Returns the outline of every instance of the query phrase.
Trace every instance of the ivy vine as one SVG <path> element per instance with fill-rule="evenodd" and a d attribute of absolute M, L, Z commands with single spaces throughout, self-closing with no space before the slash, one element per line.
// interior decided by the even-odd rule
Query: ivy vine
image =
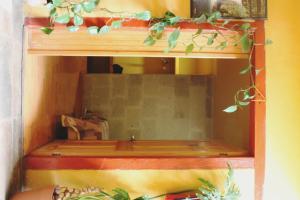
<path fill-rule="evenodd" d="M 50 21 L 48 26 L 40 29 L 46 34 L 50 34 L 54 31 L 56 23 L 65 24 L 67 28 L 70 32 L 75 32 L 79 30 L 80 26 L 84 24 L 84 14 L 92 12 L 96 10 L 100 10 L 110 14 L 111 18 L 102 26 L 91 26 L 87 27 L 88 33 L 94 35 L 102 35 L 108 33 L 112 30 L 122 28 L 123 23 L 133 19 L 149 21 L 149 33 L 147 37 L 144 41 L 145 45 L 151 46 L 155 45 L 158 40 L 161 40 L 167 27 L 175 28 L 168 37 L 168 45 L 164 52 L 168 53 L 177 46 L 181 33 L 180 22 L 190 22 L 198 25 L 205 24 L 210 24 L 214 31 L 204 35 L 202 28 L 198 28 L 192 36 L 189 41 L 184 43 L 186 55 L 197 50 L 201 51 L 205 47 L 210 47 L 223 50 L 229 46 L 240 46 L 244 52 L 249 53 L 249 60 L 248 65 L 241 69 L 240 75 L 250 74 L 250 86 L 237 91 L 234 97 L 234 104 L 223 110 L 227 113 L 232 113 L 249 105 L 253 101 L 265 101 L 265 97 L 259 90 L 255 84 L 254 76 L 259 74 L 264 68 L 257 69 L 252 62 L 252 58 L 255 46 L 273 43 L 268 39 L 265 44 L 256 44 L 253 38 L 256 29 L 247 22 L 243 23 L 232 20 L 222 20 L 221 12 L 214 12 L 210 14 L 202 14 L 199 18 L 184 19 L 169 11 L 165 13 L 164 17 L 160 18 L 153 18 L 150 11 L 146 11 L 137 13 L 115 12 L 107 9 L 99 7 L 100 0 L 50 0 L 46 7 L 48 8 Z M 240 37 L 229 35 L 225 35 L 221 32 L 224 30 L 236 32 Z M 199 43 L 196 39 L 200 37 L 205 37 L 207 42 Z"/>

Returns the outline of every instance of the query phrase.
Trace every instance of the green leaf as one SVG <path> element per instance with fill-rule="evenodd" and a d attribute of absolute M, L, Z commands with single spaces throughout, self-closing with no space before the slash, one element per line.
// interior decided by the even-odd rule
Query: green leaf
<path fill-rule="evenodd" d="M 209 181 L 202 178 L 197 179 L 206 187 L 209 187 L 207 188 L 214 190 L 212 189 L 216 189 L 216 187 L 210 182 Z"/>
<path fill-rule="evenodd" d="M 244 99 L 244 101 L 249 99 L 250 97 L 250 92 L 251 91 L 247 90 L 246 91 L 245 90 L 243 94 L 244 96 L 243 101 Z"/>
<path fill-rule="evenodd" d="M 242 50 L 245 52 L 248 52 L 250 49 L 252 45 L 252 40 L 250 39 L 249 38 L 247 33 L 246 33 L 241 37 L 240 41 L 242 46 Z"/>
<path fill-rule="evenodd" d="M 82 9 L 82 5 L 80 4 L 76 4 L 72 7 L 72 11 L 75 13 L 79 14 L 80 13 Z"/>
<path fill-rule="evenodd" d="M 245 102 L 244 101 L 240 101 L 237 103 L 241 106 L 247 106 L 251 103 L 249 101 Z"/>
<path fill-rule="evenodd" d="M 40 28 L 41 31 L 46 34 L 49 35 L 54 31 L 54 29 L 47 27 L 44 27 Z"/>
<path fill-rule="evenodd" d="M 164 31 L 166 24 L 162 22 L 157 22 L 159 23 L 156 23 L 152 26 L 150 28 L 151 31 L 155 31 L 160 32 Z"/>
<path fill-rule="evenodd" d="M 70 32 L 77 32 L 79 30 L 79 26 L 69 26 L 67 27 Z"/>
<path fill-rule="evenodd" d="M 74 18 L 74 24 L 77 26 L 79 26 L 83 24 L 84 22 L 83 18 L 81 16 L 77 15 L 75 15 Z"/>
<path fill-rule="evenodd" d="M 222 41 L 218 47 L 217 45 L 217 49 L 219 49 L 224 50 L 227 46 L 227 41 L 223 41 L 223 43 Z"/>
<path fill-rule="evenodd" d="M 231 20 L 225 20 L 222 24 L 223 27 L 227 25 L 230 21 Z"/>
<path fill-rule="evenodd" d="M 152 16 L 151 17 L 151 12 L 149 11 L 145 11 L 143 12 L 137 13 L 135 17 L 137 19 L 146 21 L 150 20 Z"/>
<path fill-rule="evenodd" d="M 52 8 L 54 9 L 50 10 L 50 17 L 55 17 L 57 15 L 56 8 Z"/>
<path fill-rule="evenodd" d="M 174 30 L 170 35 L 168 39 L 169 48 L 173 49 L 174 48 L 176 47 L 178 38 L 179 38 L 180 34 L 180 29 L 178 28 Z"/>
<path fill-rule="evenodd" d="M 247 66 L 241 69 L 240 74 L 242 74 L 243 75 L 248 73 L 248 71 L 249 73 L 252 67 L 251 65 L 249 66 Z"/>
<path fill-rule="evenodd" d="M 91 35 L 95 35 L 98 34 L 99 30 L 99 27 L 95 26 L 90 26 L 92 27 L 88 27 L 88 31 Z"/>
<path fill-rule="evenodd" d="M 48 3 L 46 6 L 49 11 L 50 11 L 56 7 L 52 4 L 54 3 Z"/>
<path fill-rule="evenodd" d="M 203 23 L 207 21 L 207 18 L 205 14 L 203 14 L 199 17 L 192 20 L 196 23 Z"/>
<path fill-rule="evenodd" d="M 179 22 L 181 18 L 178 16 L 170 18 L 169 17 L 169 21 L 171 25 L 173 25 Z"/>
<path fill-rule="evenodd" d="M 110 32 L 110 26 L 104 25 L 106 26 L 101 27 L 99 31 L 99 34 L 105 34 L 109 32 Z"/>
<path fill-rule="evenodd" d="M 211 46 L 214 42 L 214 38 L 213 37 L 209 37 L 207 41 L 207 45 Z"/>
<path fill-rule="evenodd" d="M 201 34 L 203 30 L 202 30 L 200 27 L 194 35 L 195 36 L 197 36 L 201 35 Z"/>
<path fill-rule="evenodd" d="M 87 13 L 91 13 L 96 7 L 96 5 L 95 1 L 90 0 L 82 3 L 83 8 Z"/>
<path fill-rule="evenodd" d="M 122 26 L 123 21 L 121 20 L 116 20 L 118 21 L 113 21 L 111 24 L 111 26 L 112 28 L 117 29 L 121 28 Z"/>
<path fill-rule="evenodd" d="M 53 5 L 56 7 L 62 6 L 61 5 L 63 1 L 61 0 L 52 0 Z"/>
<path fill-rule="evenodd" d="M 251 24 L 249 23 L 245 23 L 241 25 L 240 29 L 244 31 L 247 31 L 251 28 Z"/>
<path fill-rule="evenodd" d="M 175 17 L 176 17 L 176 15 L 170 11 L 166 11 L 164 17 L 164 18 L 169 19 Z"/>
<path fill-rule="evenodd" d="M 113 197 L 114 200 L 130 200 L 130 196 L 129 196 L 128 192 L 120 188 L 117 188 L 112 191 L 116 193 Z"/>
<path fill-rule="evenodd" d="M 153 199 L 146 195 L 144 196 L 143 196 L 133 199 L 136 200 L 149 200 Z"/>
<path fill-rule="evenodd" d="M 186 54 L 192 53 L 194 49 L 194 44 L 192 43 L 188 45 L 187 44 L 185 51 Z"/>
<path fill-rule="evenodd" d="M 216 21 L 222 17 L 222 16 L 221 12 L 217 11 L 215 12 L 214 12 L 208 17 L 207 22 L 211 23 L 215 23 Z"/>
<path fill-rule="evenodd" d="M 150 35 L 144 40 L 144 44 L 148 46 L 153 46 L 156 42 L 156 40 Z"/>
<path fill-rule="evenodd" d="M 243 101 L 245 101 L 250 100 L 255 98 L 255 95 L 251 96 L 250 92 L 251 91 L 247 90 L 244 92 L 244 96 Z"/>
<path fill-rule="evenodd" d="M 269 45 L 273 44 L 273 41 L 269 39 L 268 38 L 265 42 L 265 45 Z"/>
<path fill-rule="evenodd" d="M 70 22 L 70 16 L 67 14 L 62 15 L 60 16 L 55 18 L 55 22 L 63 24 L 66 24 Z"/>
<path fill-rule="evenodd" d="M 214 33 L 211 37 L 208 38 L 207 45 L 209 45 L 209 46 L 213 44 L 218 35 L 218 33 Z"/>
<path fill-rule="evenodd" d="M 232 105 L 234 106 L 231 106 L 223 110 L 224 112 L 228 113 L 232 113 L 237 111 L 238 110 L 238 106 L 236 105 Z"/>
<path fill-rule="evenodd" d="M 89 0 L 95 3 L 95 5 L 98 5 L 100 2 L 100 0 Z"/>

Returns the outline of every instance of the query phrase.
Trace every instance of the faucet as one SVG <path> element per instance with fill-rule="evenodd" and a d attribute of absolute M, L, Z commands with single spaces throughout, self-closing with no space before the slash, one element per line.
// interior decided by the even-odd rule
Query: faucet
<path fill-rule="evenodd" d="M 130 142 L 132 142 L 136 141 L 135 136 L 133 134 L 129 139 Z"/>

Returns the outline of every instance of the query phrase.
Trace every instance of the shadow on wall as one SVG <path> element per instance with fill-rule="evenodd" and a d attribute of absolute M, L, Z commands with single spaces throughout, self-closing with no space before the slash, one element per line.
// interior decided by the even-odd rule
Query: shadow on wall
<path fill-rule="evenodd" d="M 77 92 L 80 72 L 86 72 L 86 58 L 82 57 L 75 58 L 69 57 L 48 57 L 27 55 L 24 73 L 24 98 L 23 102 L 24 118 L 24 153 L 27 154 L 38 147 L 47 143 L 54 139 L 56 124 L 61 114 L 75 113 L 75 103 Z"/>

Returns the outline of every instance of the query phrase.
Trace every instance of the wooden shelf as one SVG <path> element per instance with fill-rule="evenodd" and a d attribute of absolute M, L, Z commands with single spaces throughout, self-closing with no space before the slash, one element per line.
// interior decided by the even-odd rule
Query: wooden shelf
<path fill-rule="evenodd" d="M 62 156 L 105 157 L 208 157 L 212 156 L 216 157 L 221 156 L 247 156 L 248 154 L 247 150 L 231 147 L 215 141 L 136 141 L 132 142 L 128 141 L 55 141 L 36 150 L 29 155 L 34 156 Z"/>
<path fill-rule="evenodd" d="M 110 33 L 102 35 L 90 35 L 87 31 L 86 27 L 92 25 L 103 26 L 110 18 L 91 18 L 85 19 L 86 23 L 81 28 L 78 32 L 72 33 L 68 31 L 63 25 L 57 25 L 54 32 L 49 35 L 44 34 L 40 29 L 43 25 L 47 26 L 48 20 L 47 18 L 27 18 L 25 22 L 26 26 L 27 41 L 27 51 L 31 54 L 43 55 L 72 56 L 135 56 L 158 57 L 179 57 L 202 58 L 248 58 L 248 53 L 242 51 L 241 46 L 230 46 L 223 50 L 216 48 L 219 44 L 213 44 L 198 51 L 198 49 L 191 53 L 186 55 L 185 51 L 186 47 L 183 43 L 178 43 L 177 47 L 167 54 L 163 51 L 167 48 L 168 42 L 168 37 L 174 29 L 171 27 L 166 29 L 166 31 L 161 40 L 157 41 L 154 46 L 147 46 L 143 44 L 149 33 L 148 28 L 148 22 L 135 20 L 125 23 L 121 29 L 113 29 Z M 196 25 L 198 24 L 182 22 L 179 26 L 181 27 L 180 41 L 189 41 L 192 36 L 198 28 L 202 28 L 203 36 L 195 39 L 198 43 L 206 43 L 207 37 L 216 31 L 208 24 Z M 224 35 L 235 35 L 239 38 L 239 33 L 226 30 L 219 30 Z M 218 36 L 217 41 L 222 41 L 222 36 Z"/>
<path fill-rule="evenodd" d="M 253 168 L 253 158 L 251 158 L 246 150 L 230 147 L 218 142 L 212 141 L 137 141 L 133 142 L 125 141 L 55 141 L 34 151 L 26 157 L 25 162 L 26 169 L 172 169 L 223 168 L 227 168 L 227 162 L 231 162 L 237 168 Z"/>

